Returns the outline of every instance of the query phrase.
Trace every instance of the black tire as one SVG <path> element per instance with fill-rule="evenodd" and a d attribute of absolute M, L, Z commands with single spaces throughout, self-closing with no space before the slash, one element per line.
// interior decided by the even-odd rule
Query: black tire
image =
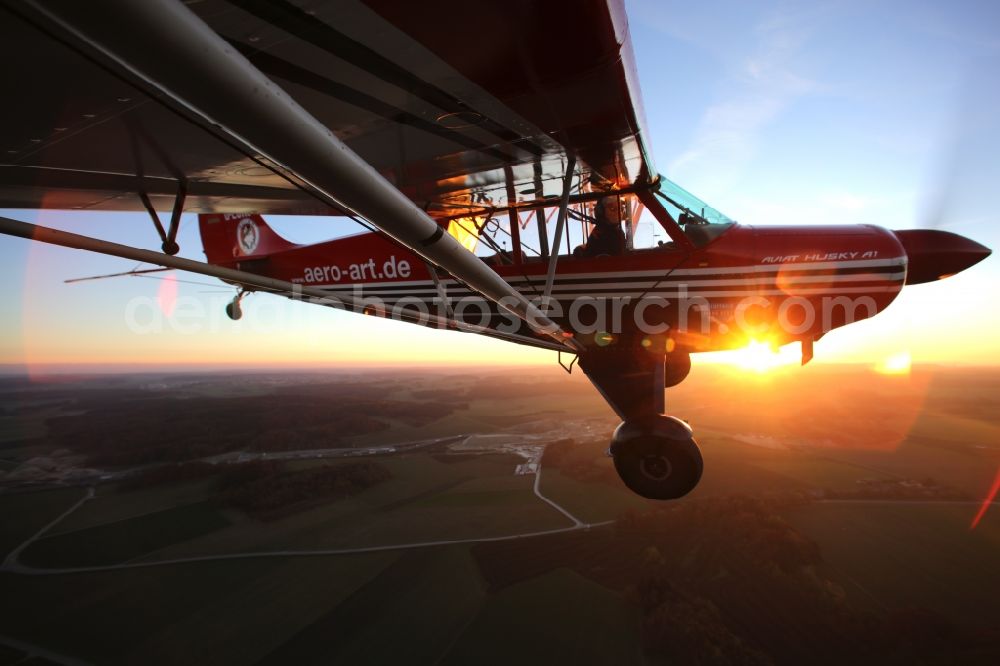
<path fill-rule="evenodd" d="M 702 475 L 703 461 L 699 448 L 690 434 L 676 427 L 657 427 L 660 423 L 637 426 L 633 424 L 622 424 L 616 432 L 611 450 L 616 470 L 627 487 L 646 499 L 667 500 L 683 497 L 696 487 Z M 671 417 L 659 417 L 666 420 Z"/>
<path fill-rule="evenodd" d="M 239 304 L 234 302 L 229 302 L 226 306 L 225 310 L 227 315 L 231 320 L 235 321 L 239 320 L 242 316 L 242 312 L 241 308 Z"/>

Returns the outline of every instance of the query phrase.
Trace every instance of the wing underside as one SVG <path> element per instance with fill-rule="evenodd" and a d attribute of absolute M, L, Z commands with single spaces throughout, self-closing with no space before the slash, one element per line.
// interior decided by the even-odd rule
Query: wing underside
<path fill-rule="evenodd" d="M 568 156 L 574 155 L 585 179 L 606 188 L 642 187 L 653 180 L 624 9 L 617 0 L 398 3 L 387 0 L 320 2 L 281 0 L 207 0 L 188 5 L 213 29 L 413 201 L 437 218 L 481 209 L 526 204 L 559 195 Z M 236 144 L 62 31 L 42 23 L 22 4 L 8 1 L 0 27 L 0 58 L 23 67 L 5 67 L 1 85 L 13 101 L 0 109 L 0 207 L 102 210 L 143 210 L 142 192 L 160 209 L 170 208 L 179 189 L 185 190 L 187 212 L 336 213 L 293 174 Z"/>

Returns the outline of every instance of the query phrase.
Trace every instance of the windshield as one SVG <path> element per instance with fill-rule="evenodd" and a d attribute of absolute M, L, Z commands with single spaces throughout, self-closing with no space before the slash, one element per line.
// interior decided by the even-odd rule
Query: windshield
<path fill-rule="evenodd" d="M 733 220 L 675 183 L 661 176 L 659 189 L 656 193 L 673 219 L 677 222 L 696 247 L 703 247 L 717 238 L 734 224 Z"/>
<path fill-rule="evenodd" d="M 732 219 L 710 206 L 700 199 L 673 182 L 661 176 L 660 183 L 659 194 L 669 212 L 679 223 L 722 224 L 729 225 L 733 223 Z"/>

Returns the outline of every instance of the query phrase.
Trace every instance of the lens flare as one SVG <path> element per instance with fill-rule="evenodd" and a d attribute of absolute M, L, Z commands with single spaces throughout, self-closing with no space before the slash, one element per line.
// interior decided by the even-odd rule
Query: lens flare
<path fill-rule="evenodd" d="M 161 283 L 158 291 L 157 300 L 163 314 L 167 317 L 171 316 L 176 306 L 178 291 L 178 283 L 175 275 L 172 273 L 165 277 Z"/>
<path fill-rule="evenodd" d="M 970 530 L 974 530 L 980 522 L 1000 491 L 1000 468 L 998 471 L 993 483 L 970 526 Z"/>
<path fill-rule="evenodd" d="M 892 355 L 884 359 L 875 366 L 875 370 L 881 374 L 892 375 L 908 375 L 911 370 L 911 356 L 909 351 L 904 351 Z"/>

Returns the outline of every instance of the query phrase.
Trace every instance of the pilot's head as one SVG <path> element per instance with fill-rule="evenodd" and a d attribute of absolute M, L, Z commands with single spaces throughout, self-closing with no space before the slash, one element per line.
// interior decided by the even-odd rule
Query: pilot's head
<path fill-rule="evenodd" d="M 621 207 L 618 196 L 609 196 L 602 199 L 598 200 L 595 212 L 595 218 L 598 224 L 616 224 L 620 223 L 622 219 Z"/>

